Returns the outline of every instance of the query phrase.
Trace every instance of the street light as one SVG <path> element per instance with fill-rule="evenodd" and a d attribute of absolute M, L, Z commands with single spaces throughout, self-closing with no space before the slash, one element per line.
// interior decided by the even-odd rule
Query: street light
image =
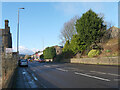
<path fill-rule="evenodd" d="M 18 21 L 17 34 L 17 52 L 19 55 L 19 9 L 26 9 L 24 8 L 18 8 Z"/>

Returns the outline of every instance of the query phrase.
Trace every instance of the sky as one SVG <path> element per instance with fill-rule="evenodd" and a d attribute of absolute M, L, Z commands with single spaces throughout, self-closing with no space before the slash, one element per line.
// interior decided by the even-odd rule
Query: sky
<path fill-rule="evenodd" d="M 104 21 L 112 23 L 114 26 L 118 27 L 118 2 L 2 2 L 2 23 L 0 26 L 0 28 L 4 28 L 4 20 L 8 19 L 9 20 L 9 24 L 12 35 L 13 43 L 13 50 L 16 51 L 16 41 L 18 14 L 18 8 L 22 8 L 22 7 L 26 8 L 24 10 L 20 10 L 20 17 L 19 21 L 20 39 L 19 43 L 20 53 L 23 54 L 32 54 L 37 51 L 39 50 L 43 50 L 43 48 L 49 47 L 51 46 L 60 45 L 60 37 L 59 39 L 60 32 L 63 27 L 64 23 L 68 21 L 72 18 L 77 15 L 77 16 L 81 17 L 83 13 L 87 12 L 90 8 L 91 9 L 98 14 L 99 13 L 103 13 L 105 17 Z"/>

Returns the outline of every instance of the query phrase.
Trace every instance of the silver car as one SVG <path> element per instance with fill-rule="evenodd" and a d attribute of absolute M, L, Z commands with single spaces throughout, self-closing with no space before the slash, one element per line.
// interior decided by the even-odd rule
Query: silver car
<path fill-rule="evenodd" d="M 28 63 L 27 59 L 22 59 L 20 60 L 19 61 L 19 66 L 27 66 L 28 68 Z"/>

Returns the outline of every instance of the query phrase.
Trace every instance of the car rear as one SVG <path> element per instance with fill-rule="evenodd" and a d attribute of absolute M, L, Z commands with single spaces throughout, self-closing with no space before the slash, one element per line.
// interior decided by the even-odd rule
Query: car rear
<path fill-rule="evenodd" d="M 20 66 L 27 66 L 28 68 L 28 63 L 27 59 L 23 60 L 20 60 Z"/>

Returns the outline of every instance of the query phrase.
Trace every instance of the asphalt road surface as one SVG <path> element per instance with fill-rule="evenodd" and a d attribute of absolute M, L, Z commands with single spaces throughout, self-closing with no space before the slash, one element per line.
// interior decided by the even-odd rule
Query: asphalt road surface
<path fill-rule="evenodd" d="M 118 82 L 120 81 L 120 76 L 118 73 L 118 68 L 117 66 L 113 66 L 97 65 L 91 65 L 79 64 L 61 63 L 41 63 L 37 62 L 33 61 L 35 62 L 29 62 L 29 66 L 27 67 L 19 67 L 18 70 L 17 74 L 15 79 L 14 88 L 120 88 L 117 86 L 120 86 Z"/>

